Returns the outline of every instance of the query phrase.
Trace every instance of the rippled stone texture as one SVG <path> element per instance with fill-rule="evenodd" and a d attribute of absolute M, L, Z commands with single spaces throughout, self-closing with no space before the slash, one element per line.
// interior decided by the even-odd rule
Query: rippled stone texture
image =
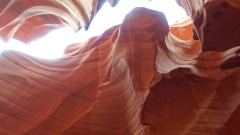
<path fill-rule="evenodd" d="M 240 135 L 240 129 L 240 55 L 240 48 L 238 39 L 239 31 L 239 0 L 214 0 L 210 1 L 196 0 L 178 0 L 177 2 L 185 9 L 190 18 L 183 19 L 169 27 L 163 13 L 143 8 L 136 8 L 129 13 L 121 25 L 114 26 L 101 35 L 92 38 L 85 43 L 78 43 L 68 46 L 63 57 L 56 60 L 46 60 L 37 58 L 15 51 L 4 51 L 0 57 L 0 133 L 6 135 L 17 135 L 21 134 L 36 135 L 57 135 L 61 134 L 68 135 L 90 135 L 99 134 L 122 135 L 228 135 Z M 51 15 L 44 19 L 49 20 L 53 19 L 53 24 L 60 24 L 73 25 L 68 21 Z M 11 32 L 1 28 L 1 38 L 8 37 Z M 2 13 L 18 16 L 15 12 L 8 10 Z M 0 25 L 7 24 L 12 21 L 6 19 Z M 50 11 L 55 13 L 61 6 Z M 3 0 L 5 6 L 10 4 Z M 21 28 L 15 31 L 21 33 Z M 21 1 L 17 1 L 20 8 Z M 15 25 L 10 23 L 9 27 Z"/>
<path fill-rule="evenodd" d="M 88 25 L 96 13 L 98 9 L 98 5 L 102 3 L 102 1 L 94 0 L 39 0 L 30 0 L 32 1 L 26 0 L 0 0 L 0 35 L 1 39 L 7 41 L 13 38 L 17 39 L 23 42 L 28 43 L 48 33 L 50 30 L 59 28 L 67 25 L 71 26 L 74 31 L 78 31 L 82 27 Z"/>

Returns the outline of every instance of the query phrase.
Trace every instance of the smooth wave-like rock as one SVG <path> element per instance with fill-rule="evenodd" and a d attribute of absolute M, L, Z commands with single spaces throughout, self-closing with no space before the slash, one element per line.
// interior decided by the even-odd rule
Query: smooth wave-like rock
<path fill-rule="evenodd" d="M 214 0 L 210 1 L 196 0 L 178 0 L 177 2 L 185 9 L 189 16 L 170 26 L 169 26 L 163 13 L 143 8 L 135 8 L 126 16 L 122 24 L 113 27 L 107 30 L 101 35 L 93 37 L 86 42 L 70 45 L 66 48 L 64 56 L 55 60 L 47 60 L 33 57 L 23 53 L 14 51 L 3 51 L 0 57 L 0 134 L 7 135 L 57 135 L 61 134 L 68 135 L 97 135 L 101 134 L 116 135 L 240 135 L 240 47 L 237 39 L 239 34 L 238 24 L 239 4 L 238 0 Z M 18 15 L 10 10 L 0 12 L 13 16 L 0 23 L 8 26 L 10 31 L 0 30 L 8 35 L 0 35 L 3 38 L 12 34 L 11 30 L 15 30 L 15 34 L 22 31 L 20 29 L 12 29 L 11 18 Z M 1 9 L 12 3 L 25 5 L 19 1 L 4 1 L 6 6 L 0 5 Z M 58 6 L 48 12 L 55 13 L 62 9 Z M 46 20 L 58 19 L 50 15 Z M 59 19 L 59 22 L 65 24 L 69 21 Z M 54 20 L 53 25 L 60 25 Z M 207 25 L 209 32 L 204 31 Z M 32 16 L 37 12 L 31 12 Z M 29 15 L 30 12 L 22 15 Z"/>
<path fill-rule="evenodd" d="M 55 61 L 44 60 L 32 57 L 19 52 L 7 51 L 3 52 L 0 59 L 3 66 L 0 70 L 1 74 L 1 94 L 2 100 L 1 105 L 1 124 L 0 129 L 1 133 L 8 135 L 21 134 L 87 134 L 143 134 L 144 132 L 141 122 L 141 111 L 145 100 L 149 91 L 151 82 L 156 73 L 155 60 L 157 47 L 155 42 L 163 41 L 168 32 L 167 22 L 163 14 L 159 12 L 141 8 L 137 8 L 127 15 L 121 26 L 117 26 L 105 32 L 102 36 L 90 39 L 83 48 L 67 49 L 65 56 Z"/>
<path fill-rule="evenodd" d="M 99 9 L 103 1 L 99 0 L 52 0 L 30 0 L 32 1 L 26 0 L 0 0 L 0 36 L 2 40 L 7 41 L 13 38 L 17 39 L 25 43 L 30 43 L 30 42 L 47 34 L 51 30 L 59 28 L 67 25 L 71 27 L 75 31 L 77 31 L 81 28 L 90 24 L 90 22 L 95 15 Z M 114 2 L 117 3 L 116 0 L 110 1 L 112 6 L 114 6 Z"/>

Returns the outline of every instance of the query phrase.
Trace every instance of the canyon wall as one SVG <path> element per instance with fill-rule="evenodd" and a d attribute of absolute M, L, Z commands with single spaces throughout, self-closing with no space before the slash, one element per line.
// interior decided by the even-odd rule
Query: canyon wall
<path fill-rule="evenodd" d="M 0 57 L 0 134 L 7 135 L 57 135 L 61 134 L 68 135 L 92 135 L 96 134 L 123 135 L 240 135 L 240 129 L 240 49 L 238 37 L 240 32 L 239 25 L 240 3 L 236 0 L 214 0 L 210 1 L 196 0 L 177 0 L 178 4 L 185 9 L 189 17 L 169 26 L 163 13 L 145 8 L 135 8 L 127 15 L 121 25 L 114 26 L 97 37 L 93 37 L 86 42 L 69 45 L 66 49 L 64 55 L 60 58 L 53 60 L 40 59 L 20 52 L 9 50 L 3 51 Z M 46 34 L 49 30 L 69 25 L 76 31 L 80 28 L 88 25 L 91 19 L 97 10 L 98 1 L 36 1 L 26 2 L 26 0 L 16 1 L 2 0 L 0 6 L 0 37 L 6 41 L 15 38 L 27 43 L 42 35 Z"/>

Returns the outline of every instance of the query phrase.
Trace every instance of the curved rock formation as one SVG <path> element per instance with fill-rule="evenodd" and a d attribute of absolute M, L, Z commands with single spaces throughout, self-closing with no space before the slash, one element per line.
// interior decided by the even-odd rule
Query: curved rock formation
<path fill-rule="evenodd" d="M 27 0 L 0 0 L 0 35 L 1 39 L 7 41 L 13 38 L 17 39 L 23 42 L 28 43 L 48 33 L 50 30 L 62 27 L 68 25 L 75 31 L 77 31 L 84 26 L 88 27 L 92 18 L 93 18 L 96 13 L 101 7 L 105 0 L 66 0 L 68 1 L 56 0 L 52 1 L 46 0 L 31 0 L 31 3 Z M 109 0 L 110 6 L 115 6 L 118 0 Z"/>
<path fill-rule="evenodd" d="M 61 134 L 68 135 L 89 135 L 98 134 L 121 135 L 149 135 L 153 134 L 162 135 L 240 135 L 240 127 L 240 47 L 237 39 L 239 31 L 238 26 L 240 9 L 238 0 L 221 1 L 217 0 L 205 1 L 178 0 L 179 5 L 183 7 L 191 18 L 180 21 L 169 27 L 163 13 L 143 8 L 136 8 L 129 13 L 121 25 L 114 26 L 101 35 L 92 38 L 85 43 L 78 43 L 68 46 L 63 57 L 56 60 L 46 60 L 33 57 L 20 52 L 12 51 L 3 51 L 0 57 L 0 133 L 4 135 L 17 135 L 21 134 L 34 135 L 57 135 Z M 1 23 L 1 37 L 5 39 L 14 37 L 28 42 L 35 37 L 24 37 L 24 29 L 28 30 L 35 25 L 23 25 L 18 28 L 21 24 L 19 19 L 15 20 L 13 16 L 35 16 L 33 11 L 18 15 L 13 4 L 21 4 L 25 7 L 30 6 L 19 1 L 9 1 L 3 0 L 4 6 L 0 5 L 1 9 L 9 6 L 6 11 L 2 9 L 0 18 L 4 16 L 10 16 Z M 48 21 L 52 21 L 53 26 L 73 25 L 77 28 L 84 25 L 73 22 L 80 18 L 64 18 L 64 15 L 68 16 L 70 11 L 62 9 L 60 4 L 51 7 L 53 14 L 60 10 L 65 14 L 59 18 L 51 15 L 37 16 L 30 18 L 37 22 L 37 17 L 43 17 Z M 29 4 L 46 4 L 48 8 L 51 2 L 37 2 Z M 44 26 L 40 20 L 38 26 Z M 82 9 L 80 4 L 77 8 Z M 74 1 L 69 1 L 68 5 Z M 17 36 L 19 31 L 21 36 Z"/>

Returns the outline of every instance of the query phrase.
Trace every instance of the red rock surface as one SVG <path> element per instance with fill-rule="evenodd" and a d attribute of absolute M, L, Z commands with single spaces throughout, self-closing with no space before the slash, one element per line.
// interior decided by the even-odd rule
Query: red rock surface
<path fill-rule="evenodd" d="M 128 14 L 121 25 L 114 26 L 98 37 L 94 37 L 85 43 L 78 43 L 68 46 L 63 57 L 56 60 L 46 60 L 33 57 L 20 52 L 12 51 L 3 51 L 0 57 L 0 134 L 7 135 L 17 135 L 21 134 L 36 135 L 80 135 L 106 134 L 113 135 L 221 135 L 240 135 L 240 58 L 239 53 L 240 48 L 238 39 L 239 31 L 239 2 L 235 0 L 220 0 L 204 1 L 178 0 L 179 5 L 183 7 L 192 19 L 182 20 L 169 27 L 163 13 L 143 8 L 137 8 Z M 0 22 L 1 27 L 10 23 L 13 18 L 17 16 L 16 11 L 9 10 L 5 13 L 10 18 Z M 43 17 L 49 21 L 53 18 L 53 25 L 68 25 L 68 21 L 51 16 Z M 1 37 L 5 39 L 11 35 L 12 23 L 7 29 L 1 29 Z M 25 31 L 20 28 L 15 31 L 14 38 L 18 33 L 23 36 Z M 24 25 L 26 29 L 36 25 Z M 9 3 L 4 0 L 5 6 L 0 7 L 6 7 Z M 20 8 L 21 1 L 17 1 Z M 28 42 L 24 38 L 18 38 Z"/>
<path fill-rule="evenodd" d="M 102 1 L 94 0 L 63 0 L 65 1 L 59 0 L 30 0 L 32 1 L 26 0 L 0 0 L 0 35 L 1 39 L 7 41 L 13 38 L 17 39 L 23 42 L 28 43 L 48 33 L 50 30 L 62 27 L 67 25 L 71 26 L 74 31 L 78 31 L 82 27 L 87 25 L 91 19 L 96 14 L 97 10 L 98 4 L 102 4 Z"/>

